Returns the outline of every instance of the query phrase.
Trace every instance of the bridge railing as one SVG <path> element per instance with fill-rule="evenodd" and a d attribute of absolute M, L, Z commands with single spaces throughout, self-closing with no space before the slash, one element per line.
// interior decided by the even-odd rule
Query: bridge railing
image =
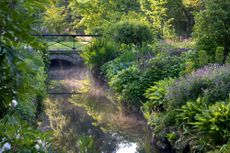
<path fill-rule="evenodd" d="M 47 42 L 48 46 L 48 49 L 50 52 L 55 51 L 82 51 L 87 44 L 91 43 L 92 39 L 95 38 L 102 37 L 99 35 L 92 35 L 74 34 L 42 34 L 40 35 L 34 35 L 38 37 L 39 37 Z"/>

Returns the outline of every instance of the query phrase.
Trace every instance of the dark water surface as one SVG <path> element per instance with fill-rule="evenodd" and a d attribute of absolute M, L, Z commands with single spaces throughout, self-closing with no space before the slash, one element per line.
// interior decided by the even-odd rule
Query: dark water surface
<path fill-rule="evenodd" d="M 84 145 L 93 148 L 95 152 L 104 153 L 154 153 L 158 152 L 151 146 L 151 134 L 147 127 L 145 120 L 138 115 L 127 110 L 120 104 L 113 100 L 113 98 L 106 87 L 101 85 L 94 80 L 90 73 L 84 65 L 73 65 L 69 63 L 61 61 L 52 61 L 49 73 L 50 82 L 49 89 L 49 96 L 45 102 L 46 110 L 45 109 L 46 114 L 40 126 L 43 130 L 52 129 L 54 132 L 54 147 L 57 152 L 75 153 L 79 152 L 79 148 Z M 89 142 L 93 142 L 94 148 L 91 146 Z"/>

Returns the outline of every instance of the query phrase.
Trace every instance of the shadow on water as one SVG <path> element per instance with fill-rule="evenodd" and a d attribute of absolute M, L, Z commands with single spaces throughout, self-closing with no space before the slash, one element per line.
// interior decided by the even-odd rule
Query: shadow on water
<path fill-rule="evenodd" d="M 88 70 L 83 64 L 75 65 L 65 61 L 55 60 L 50 63 L 49 75 L 50 81 L 49 90 L 50 94 L 45 103 L 46 108 L 45 110 L 46 114 L 40 126 L 42 130 L 53 129 L 55 139 L 54 147 L 56 152 L 63 152 L 74 153 L 79 152 L 79 139 L 83 136 L 92 138 L 95 145 L 93 152 L 106 153 L 152 153 L 150 152 L 158 153 L 151 145 L 151 134 L 147 127 L 145 120 L 141 117 L 134 113 L 129 112 L 113 99 L 111 95 L 104 87 L 96 83 Z"/>

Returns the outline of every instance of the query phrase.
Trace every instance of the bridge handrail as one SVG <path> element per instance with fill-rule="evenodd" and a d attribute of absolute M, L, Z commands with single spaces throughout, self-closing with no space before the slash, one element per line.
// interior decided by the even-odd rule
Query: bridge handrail
<path fill-rule="evenodd" d="M 81 34 L 36 34 L 33 36 L 39 36 L 44 37 L 48 36 L 46 37 L 59 37 L 57 36 L 64 37 L 69 37 L 67 36 L 74 37 L 101 37 L 102 35 L 88 34 L 89 35 Z"/>
<path fill-rule="evenodd" d="M 49 53 L 56 54 L 64 54 L 62 53 L 66 54 L 75 53 L 84 52 L 81 50 L 76 50 L 78 51 L 74 50 L 48 50 Z"/>
<path fill-rule="evenodd" d="M 44 37 L 42 38 L 49 37 L 73 37 L 71 38 L 72 40 L 72 47 L 68 45 L 66 45 L 60 42 L 63 42 L 60 40 L 55 41 L 55 43 L 51 45 L 47 45 L 50 46 L 57 44 L 60 44 L 66 47 L 71 48 L 74 50 L 78 49 L 76 48 L 76 40 L 74 40 L 78 37 L 100 37 L 103 35 L 91 34 L 34 34 L 34 36 L 39 37 Z M 82 44 L 80 47 L 77 48 L 82 48 L 84 46 Z M 88 41 L 82 41 L 84 42 L 91 43 Z"/>

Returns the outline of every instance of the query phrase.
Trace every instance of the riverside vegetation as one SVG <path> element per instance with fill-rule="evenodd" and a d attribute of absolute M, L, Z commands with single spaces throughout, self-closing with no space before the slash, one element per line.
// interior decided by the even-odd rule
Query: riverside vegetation
<path fill-rule="evenodd" d="M 191 45 L 183 49 L 183 43 L 179 44 L 169 43 L 164 39 L 169 39 L 167 34 L 162 35 L 161 31 L 157 31 L 156 27 L 139 19 L 135 19 L 129 18 L 113 24 L 104 34 L 104 39 L 95 41 L 82 55 L 88 65 L 94 69 L 99 69 L 106 78 L 111 89 L 116 93 L 119 100 L 124 103 L 127 103 L 130 108 L 137 111 L 142 111 L 150 127 L 152 127 L 154 138 L 160 141 L 166 138 L 175 152 L 228 152 L 229 144 L 229 135 L 230 129 L 228 124 L 230 115 L 229 93 L 230 89 L 229 83 L 230 79 L 229 68 L 229 58 L 228 54 L 229 50 L 229 17 L 226 15 L 230 13 L 226 8 L 230 8 L 230 2 L 226 1 L 214 1 L 208 0 L 203 3 L 200 10 L 196 12 L 194 17 L 195 23 Z M 101 49 L 97 49 L 99 44 Z M 171 11 L 169 7 L 167 11 Z M 218 10 L 213 9 L 218 7 Z M 210 23 L 211 19 L 214 22 Z M 171 31 L 165 30 L 169 33 Z"/>
<path fill-rule="evenodd" d="M 36 129 L 36 118 L 42 109 L 42 103 L 46 93 L 46 70 L 48 63 L 46 49 L 46 45 L 35 39 L 31 34 L 36 31 L 52 33 L 91 33 L 103 35 L 100 39 L 92 40 L 92 44 L 85 48 L 81 55 L 85 62 L 95 74 L 104 76 L 109 86 L 116 95 L 119 102 L 124 103 L 132 110 L 143 113 L 152 131 L 153 138 L 159 142 L 168 142 L 174 152 L 195 152 L 228 153 L 230 148 L 230 101 L 229 97 L 230 89 L 230 10 L 230 0 L 161 0 L 120 0 L 100 1 L 96 0 L 88 1 L 78 0 L 60 1 L 62 0 L 46 1 L 41 0 L 13 1 L 2 0 L 0 4 L 0 86 L 0 144 L 1 152 L 9 151 L 14 152 L 31 152 L 35 151 L 46 152 L 52 152 L 52 133 L 43 133 Z M 39 18 L 39 23 L 34 21 L 34 17 Z"/>

